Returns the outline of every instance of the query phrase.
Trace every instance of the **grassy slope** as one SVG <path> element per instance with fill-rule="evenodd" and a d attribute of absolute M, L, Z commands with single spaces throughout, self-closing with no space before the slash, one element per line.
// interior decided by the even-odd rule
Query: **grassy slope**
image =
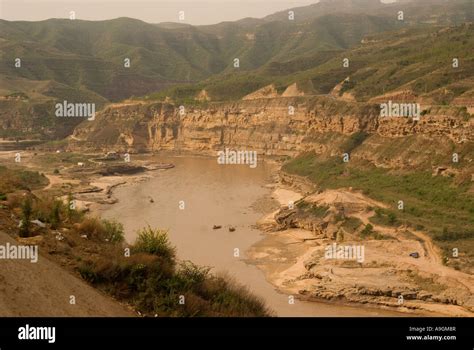
<path fill-rule="evenodd" d="M 3 41 L 1 45 L 4 62 L 0 67 L 0 74 L 38 80 L 54 80 L 77 88 L 83 86 L 108 98 L 117 98 L 107 90 L 107 86 L 125 76 L 129 79 L 147 82 L 147 78 L 151 77 L 162 82 L 196 81 L 231 68 L 234 57 L 241 59 L 241 69 L 255 69 L 271 61 L 279 61 L 332 48 L 346 48 L 358 42 L 365 34 L 383 31 L 396 25 L 395 21 L 388 21 L 382 18 L 369 20 L 358 16 L 348 16 L 343 19 L 329 17 L 306 23 L 296 25 L 286 22 L 265 22 L 248 28 L 237 24 L 209 33 L 197 27 L 181 27 L 169 29 L 126 18 L 96 22 L 61 20 L 51 20 L 39 22 L 12 22 L 0 21 Z M 11 63 L 17 56 L 23 59 L 23 69 L 17 69 Z M 130 58 L 132 63 L 130 69 L 123 69 L 123 58 Z M 140 94 L 139 89 L 136 93 L 128 90 L 128 96 Z M 255 40 L 247 38 L 248 33 L 254 34 Z M 335 26 L 343 26 L 342 33 Z"/>
<path fill-rule="evenodd" d="M 459 0 L 443 6 L 419 5 L 404 24 L 396 20 L 393 7 L 379 4 L 375 1 L 363 1 L 353 0 L 354 4 L 349 7 L 344 0 L 342 6 L 338 1 L 312 5 L 297 10 L 305 15 L 304 19 L 297 16 L 295 22 L 279 16 L 270 16 L 262 20 L 248 19 L 235 22 L 226 22 L 212 26 L 154 25 L 128 18 L 94 22 L 77 20 L 55 19 L 38 22 L 14 22 L 0 21 L 2 63 L 0 67 L 0 74 L 38 80 L 53 80 L 77 88 L 84 87 L 110 99 L 124 98 L 143 93 L 143 89 L 157 90 L 169 83 L 200 80 L 220 72 L 232 70 L 232 60 L 238 57 L 241 61 L 241 70 L 252 70 L 273 62 L 283 63 L 303 57 L 311 57 L 321 51 L 346 49 L 358 43 L 365 35 L 394 29 L 405 25 L 409 26 L 427 16 L 437 23 L 448 24 L 464 21 L 470 12 L 466 1 Z M 24 63 L 23 69 L 15 69 L 12 63 L 15 57 L 21 57 Z M 122 94 L 109 87 L 117 83 L 126 84 L 120 88 L 127 90 Z M 123 60 L 126 56 L 132 60 L 132 67 L 124 71 Z M 409 12 L 412 5 L 403 5 L 402 8 Z"/>
<path fill-rule="evenodd" d="M 272 61 L 251 72 L 234 69 L 196 85 L 175 87 L 154 95 L 149 95 L 149 98 L 161 98 L 166 95 L 175 98 L 193 98 L 198 90 L 205 89 L 213 100 L 236 100 L 257 89 L 269 84 L 275 84 L 280 92 L 295 81 L 301 86 L 310 85 L 312 94 L 326 94 L 346 78 L 350 76 L 350 83 L 343 87 L 342 92 L 348 92 L 355 96 L 357 100 L 366 101 L 373 97 L 395 90 L 411 90 L 414 94 L 432 98 L 434 103 L 447 104 L 455 98 L 473 89 L 474 69 L 474 26 L 462 25 L 450 29 L 428 26 L 409 27 L 392 32 L 367 36 L 368 42 L 347 50 L 343 50 L 336 46 L 328 47 L 327 50 L 315 51 L 306 50 L 306 54 L 282 63 Z M 461 61 L 459 68 L 454 69 L 451 64 L 454 57 Z M 348 58 L 350 63 L 348 68 L 342 67 L 343 58 Z"/>
<path fill-rule="evenodd" d="M 0 166 L 0 195 L 4 195 L 18 190 L 32 190 L 40 188 L 47 185 L 48 181 L 45 176 L 36 172 L 27 171 L 20 169 L 11 169 L 4 166 Z"/>

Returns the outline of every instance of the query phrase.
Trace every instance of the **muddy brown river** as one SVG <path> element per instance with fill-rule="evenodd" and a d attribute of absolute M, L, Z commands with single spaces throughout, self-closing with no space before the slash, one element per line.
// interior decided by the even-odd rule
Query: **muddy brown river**
<path fill-rule="evenodd" d="M 155 156 L 154 160 L 160 162 L 169 162 L 175 164 L 175 168 L 153 173 L 153 178 L 148 181 L 115 189 L 114 195 L 120 202 L 102 209 L 101 216 L 108 218 L 115 218 L 124 224 L 127 242 L 135 241 L 137 230 L 147 225 L 169 230 L 170 241 L 176 246 L 179 259 L 192 261 L 198 264 L 213 267 L 214 272 L 225 271 L 242 284 L 246 285 L 253 293 L 263 298 L 269 307 L 279 316 L 400 316 L 404 314 L 390 311 L 320 302 L 308 302 L 296 300 L 294 304 L 289 304 L 287 295 L 278 292 L 265 278 L 264 274 L 256 267 L 245 262 L 245 253 L 248 248 L 263 238 L 263 233 L 253 227 L 262 214 L 253 210 L 251 205 L 272 191 L 264 185 L 271 183 L 271 175 L 276 166 L 261 161 L 254 170 L 247 165 L 219 165 L 215 158 L 183 157 L 165 157 Z M 212 225 L 222 225 L 221 229 L 214 230 Z M 229 226 L 235 227 L 235 232 L 229 232 Z M 235 258 L 236 248 L 240 252 L 240 256 Z"/>

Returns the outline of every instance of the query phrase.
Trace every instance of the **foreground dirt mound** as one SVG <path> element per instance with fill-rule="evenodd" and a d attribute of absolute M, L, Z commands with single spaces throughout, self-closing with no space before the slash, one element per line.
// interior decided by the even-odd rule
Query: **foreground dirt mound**
<path fill-rule="evenodd" d="M 0 316 L 4 317 L 21 316 L 25 317 L 54 316 L 58 317 L 67 316 L 87 316 L 102 317 L 113 316 L 130 317 L 135 316 L 133 311 L 97 291 L 81 280 L 70 274 L 46 258 L 40 255 L 37 263 L 32 263 L 28 260 L 14 260 L 0 259 Z M 4 233 L 0 231 L 0 245 L 6 246 L 7 242 L 11 245 L 19 245 L 16 241 Z M 70 296 L 75 296 L 75 305 L 70 304 Z"/>

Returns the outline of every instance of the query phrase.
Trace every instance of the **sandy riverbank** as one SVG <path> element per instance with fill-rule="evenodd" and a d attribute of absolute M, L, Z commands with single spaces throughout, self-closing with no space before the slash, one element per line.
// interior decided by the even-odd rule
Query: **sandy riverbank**
<path fill-rule="evenodd" d="M 374 229 L 390 237 L 385 240 L 368 239 L 362 242 L 355 237 L 347 234 L 343 242 L 337 241 L 337 244 L 346 246 L 363 245 L 365 249 L 364 263 L 325 258 L 326 247 L 336 242 L 335 237 L 328 237 L 327 232 L 335 229 L 330 221 L 325 233 L 316 228 L 286 227 L 276 222 L 281 209 L 264 216 L 257 225 L 266 232 L 266 237 L 248 249 L 248 260 L 264 271 L 266 278 L 282 292 L 295 295 L 302 299 L 364 305 L 399 311 L 411 315 L 474 316 L 473 299 L 474 277 L 468 274 L 448 268 L 442 264 L 439 251 L 426 234 L 403 227 L 391 228 L 374 225 Z M 301 178 L 297 186 L 290 187 L 279 182 L 275 185 L 271 196 L 288 215 L 288 206 L 303 198 L 305 202 L 331 208 L 345 206 L 347 214 L 360 220 L 365 226 L 374 212 L 367 212 L 366 207 L 384 207 L 383 203 L 376 202 L 351 189 L 327 190 L 320 193 L 310 194 L 301 192 Z M 408 253 L 414 251 L 423 252 L 418 259 L 411 258 Z M 284 174 L 287 184 L 290 176 Z"/>

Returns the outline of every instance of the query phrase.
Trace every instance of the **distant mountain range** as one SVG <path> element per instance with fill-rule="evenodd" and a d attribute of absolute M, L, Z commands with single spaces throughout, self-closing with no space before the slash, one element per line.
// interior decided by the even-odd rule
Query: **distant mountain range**
<path fill-rule="evenodd" d="M 204 88 L 213 100 L 240 98 L 251 92 L 268 84 L 274 84 L 279 91 L 296 82 L 314 94 L 329 93 L 350 74 L 351 80 L 339 90 L 365 100 L 406 84 L 415 90 L 427 93 L 472 76 L 473 28 L 462 24 L 474 21 L 474 6 L 472 0 L 439 0 L 405 1 L 394 4 L 383 4 L 376 0 L 323 0 L 316 4 L 280 12 L 261 19 L 248 19 L 205 26 L 193 26 L 173 23 L 149 24 L 135 19 L 125 18 L 97 22 L 61 19 L 32 22 L 0 20 L 0 115 L 3 128 L 0 136 L 15 136 L 13 130 L 23 127 L 21 134 L 39 134 L 57 138 L 70 131 L 68 126 L 57 133 L 50 111 L 53 101 L 66 99 L 72 102 L 94 102 L 102 106 L 108 102 L 146 95 L 153 97 L 167 96 L 189 98 Z M 463 56 L 461 68 L 453 75 L 443 67 L 455 54 Z M 340 61 L 347 56 L 351 62 L 347 69 L 341 69 Z M 30 120 L 42 120 L 39 130 Z M 21 67 L 15 67 L 16 58 L 21 58 Z M 403 11 L 404 21 L 398 19 L 398 11 Z M 289 11 L 294 11 L 294 20 L 289 20 Z M 458 91 L 469 89 L 468 82 Z M 123 65 L 128 58 L 130 62 L 130 68 Z M 237 58 L 240 67 L 234 67 Z"/>

